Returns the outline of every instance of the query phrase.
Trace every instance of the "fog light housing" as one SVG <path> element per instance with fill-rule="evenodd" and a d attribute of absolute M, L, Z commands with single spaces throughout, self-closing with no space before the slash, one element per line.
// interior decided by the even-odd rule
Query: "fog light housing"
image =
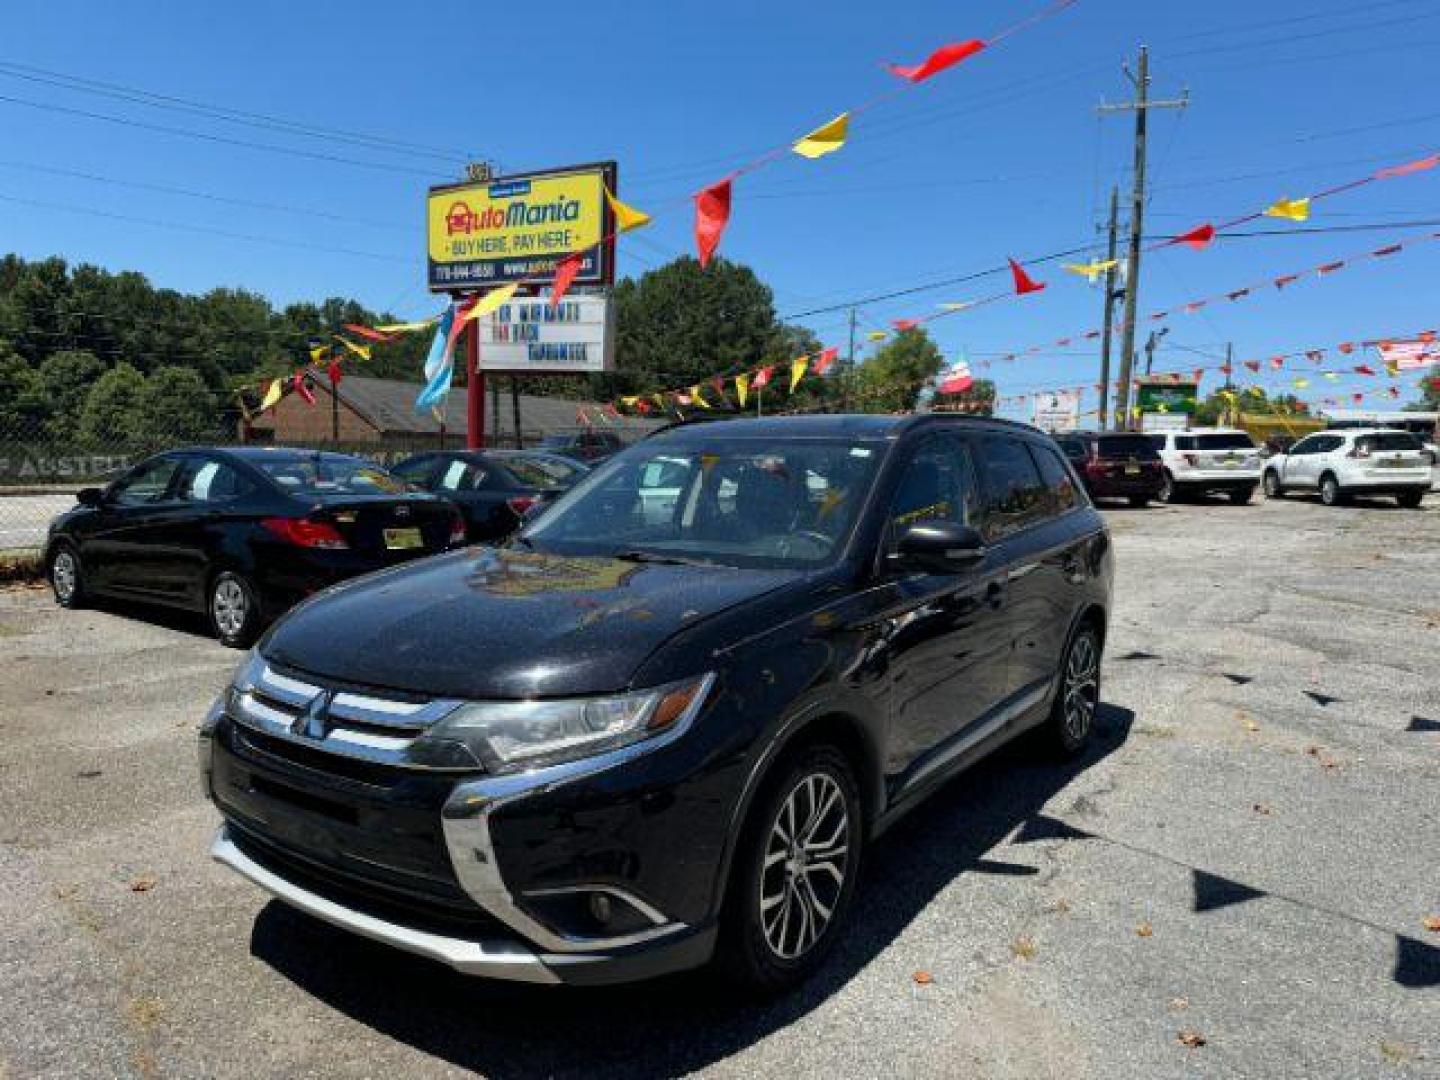
<path fill-rule="evenodd" d="M 666 923 L 663 915 L 623 889 L 599 885 L 565 887 L 552 890 L 538 890 L 524 895 L 522 905 L 532 916 L 558 934 L 573 940 L 618 938 L 647 931 Z"/>
<path fill-rule="evenodd" d="M 589 904 L 591 917 L 600 925 L 608 927 L 613 916 L 612 905 L 609 895 L 595 892 L 590 894 Z"/>

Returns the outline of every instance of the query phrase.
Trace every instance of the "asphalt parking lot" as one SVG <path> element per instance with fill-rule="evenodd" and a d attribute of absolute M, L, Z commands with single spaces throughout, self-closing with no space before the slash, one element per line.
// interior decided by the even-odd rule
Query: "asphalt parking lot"
<path fill-rule="evenodd" d="M 871 850 L 851 933 L 815 983 L 767 1005 L 736 1001 L 702 972 L 622 990 L 550 991 L 479 982 L 345 935 L 277 904 L 205 856 L 218 817 L 198 792 L 192 729 L 238 659 L 185 618 L 126 610 L 63 612 L 39 589 L 0 592 L 0 1022 L 0 1076 L 628 1076 L 951 1076 L 1007 1078 L 1440 1076 L 1440 931 L 1425 924 L 1440 914 L 1440 496 L 1415 512 L 1377 504 L 1329 510 L 1310 500 L 1109 511 L 1117 547 L 1117 579 L 1098 746 L 1079 763 L 1053 764 L 1018 746 L 960 779 Z"/>

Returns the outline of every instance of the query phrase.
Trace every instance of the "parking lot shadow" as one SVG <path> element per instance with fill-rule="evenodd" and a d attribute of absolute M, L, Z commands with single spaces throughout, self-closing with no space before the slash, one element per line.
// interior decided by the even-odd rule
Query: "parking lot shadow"
<path fill-rule="evenodd" d="M 886 833 L 870 850 L 852 916 L 841 941 L 816 977 L 790 994 L 771 1001 L 747 1001 L 705 970 L 629 986 L 601 989 L 539 988 L 462 977 L 443 966 L 354 937 L 273 900 L 257 917 L 251 939 L 251 953 L 328 1005 L 388 1036 L 448 1062 L 492 1076 L 660 1077 L 686 1073 L 723 1059 L 781 1029 L 827 1000 L 889 945 L 945 887 L 967 874 L 1027 875 L 1031 868 L 984 857 L 1010 833 L 1040 817 L 1043 806 L 1072 780 L 1125 742 L 1134 718 L 1130 710 L 1102 704 L 1091 749 L 1079 759 L 1062 762 L 1047 759 L 1024 739 L 956 779 Z"/>

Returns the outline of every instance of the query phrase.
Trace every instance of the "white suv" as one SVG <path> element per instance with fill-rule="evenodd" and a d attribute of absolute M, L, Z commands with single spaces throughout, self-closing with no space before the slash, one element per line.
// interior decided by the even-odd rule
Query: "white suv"
<path fill-rule="evenodd" d="M 1405 431 L 1371 428 L 1320 431 L 1299 441 L 1285 454 L 1274 455 L 1264 465 L 1264 486 L 1267 497 L 1277 498 L 1292 490 L 1317 491 L 1325 505 L 1342 504 L 1349 495 L 1391 495 L 1403 507 L 1418 508 L 1430 485 L 1431 457 L 1417 437 Z"/>
<path fill-rule="evenodd" d="M 1224 428 L 1198 428 L 1186 431 L 1153 433 L 1149 436 L 1160 455 L 1164 468 L 1164 483 L 1158 496 L 1161 502 L 1173 502 L 1186 495 L 1197 495 L 1210 492 L 1223 492 L 1236 504 L 1247 504 L 1260 484 L 1262 459 L 1259 449 L 1248 434 L 1241 430 Z"/>

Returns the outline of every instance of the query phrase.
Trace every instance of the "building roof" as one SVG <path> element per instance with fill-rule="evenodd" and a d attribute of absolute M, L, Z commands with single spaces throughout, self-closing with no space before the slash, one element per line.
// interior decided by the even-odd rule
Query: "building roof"
<path fill-rule="evenodd" d="M 415 401 L 423 386 L 418 383 L 361 376 L 345 376 L 339 387 L 339 399 L 383 433 L 436 434 L 441 425 L 430 411 L 416 412 Z M 600 402 L 520 394 L 520 428 L 526 433 L 574 430 L 586 426 L 578 414 L 581 409 L 592 418 L 590 426 L 602 426 Z M 487 394 L 485 417 L 487 434 L 514 436 L 514 411 L 508 388 L 502 388 L 499 398 L 499 428 L 495 426 L 493 390 Z M 466 390 L 459 386 L 446 399 L 442 412 L 447 431 L 463 431 L 466 426 Z M 660 422 L 627 417 L 618 420 L 610 417 L 615 426 L 623 430 L 646 431 Z M 331 392 L 327 382 L 318 379 L 314 387 L 318 398 Z"/>

